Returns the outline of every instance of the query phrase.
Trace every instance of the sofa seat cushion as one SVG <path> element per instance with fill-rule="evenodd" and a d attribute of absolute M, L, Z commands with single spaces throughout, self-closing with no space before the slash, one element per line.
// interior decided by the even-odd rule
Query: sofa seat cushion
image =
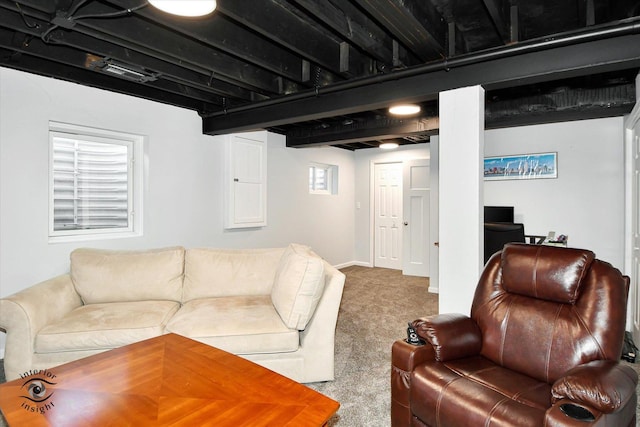
<path fill-rule="evenodd" d="M 35 342 L 35 353 L 50 353 L 85 350 L 108 349 L 116 348 L 163 334 L 168 320 L 180 309 L 180 303 L 173 301 L 143 301 L 139 302 L 128 302 L 92 304 L 82 306 L 72 311 L 60 320 L 45 327 L 37 334 Z"/>
<path fill-rule="evenodd" d="M 445 425 L 444 419 L 451 425 L 488 425 L 491 417 L 491 425 L 504 425 L 528 427 L 540 426 L 544 424 L 545 411 L 551 406 L 551 385 L 502 367 L 481 356 L 476 356 L 442 363 L 437 361 L 427 362 L 416 368 L 412 374 L 410 397 L 412 412 L 428 425 Z"/>
<path fill-rule="evenodd" d="M 185 336 L 235 354 L 276 353 L 297 351 L 299 344 L 299 335 L 297 330 L 288 328 L 282 321 L 272 304 L 269 295 L 263 296 L 236 296 L 216 298 L 209 298 L 193 300 L 184 304 L 166 326 L 167 331 Z"/>
<path fill-rule="evenodd" d="M 76 290 L 85 304 L 91 304 L 132 301 L 165 300 L 181 301 L 184 269 L 184 248 L 180 247 L 135 251 L 120 251 L 82 248 L 74 250 L 71 254 L 71 264 L 70 271 L 72 280 Z"/>
<path fill-rule="evenodd" d="M 278 266 L 271 294 L 273 304 L 284 322 L 289 328 L 303 330 L 311 318 L 324 291 L 325 283 L 324 260 L 317 255 L 307 246 L 296 244 L 290 244 L 285 250 Z"/>

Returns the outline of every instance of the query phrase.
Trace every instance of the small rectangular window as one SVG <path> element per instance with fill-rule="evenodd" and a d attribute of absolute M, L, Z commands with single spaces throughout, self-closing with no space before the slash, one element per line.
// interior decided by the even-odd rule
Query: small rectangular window
<path fill-rule="evenodd" d="M 312 194 L 337 194 L 337 179 L 338 175 L 337 170 L 337 166 L 324 164 L 313 164 L 309 166 L 309 192 Z"/>
<path fill-rule="evenodd" d="M 50 221 L 49 234 L 50 240 L 77 240 L 72 237 L 96 238 L 100 236 L 131 235 L 140 231 L 141 225 L 134 217 L 136 204 L 134 158 L 136 143 L 142 137 L 74 126 L 65 130 L 65 125 L 57 124 L 50 128 Z"/>

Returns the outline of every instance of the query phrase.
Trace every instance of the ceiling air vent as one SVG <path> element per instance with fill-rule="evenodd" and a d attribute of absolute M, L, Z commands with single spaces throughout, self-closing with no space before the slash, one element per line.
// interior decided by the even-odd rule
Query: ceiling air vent
<path fill-rule="evenodd" d="M 120 63 L 109 58 L 102 58 L 91 55 L 87 55 L 87 68 L 124 79 L 140 83 L 157 80 L 159 75 L 149 72 L 145 70 L 128 65 Z"/>
<path fill-rule="evenodd" d="M 404 139 L 413 143 L 429 142 L 430 140 L 430 135 L 426 134 L 417 134 L 413 135 L 409 135 L 403 136 L 403 140 Z"/>

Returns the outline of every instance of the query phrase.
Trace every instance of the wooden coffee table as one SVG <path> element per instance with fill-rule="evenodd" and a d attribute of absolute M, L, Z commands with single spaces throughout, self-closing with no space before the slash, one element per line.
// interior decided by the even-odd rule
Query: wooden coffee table
<path fill-rule="evenodd" d="M 249 361 L 221 350 L 175 334 L 169 334 L 109 351 L 40 372 L 0 385 L 0 408 L 10 426 L 215 426 L 219 427 L 258 426 L 323 426 L 339 408 L 339 403 L 305 386 Z"/>

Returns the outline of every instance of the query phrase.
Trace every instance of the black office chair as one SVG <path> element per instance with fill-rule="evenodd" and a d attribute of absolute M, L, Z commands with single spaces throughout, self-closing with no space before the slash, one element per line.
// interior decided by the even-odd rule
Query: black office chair
<path fill-rule="evenodd" d="M 524 243 L 526 242 L 525 238 L 524 225 L 521 223 L 498 223 L 484 222 L 484 260 L 485 264 L 493 254 L 503 249 L 503 247 L 506 243 L 517 242 Z"/>

